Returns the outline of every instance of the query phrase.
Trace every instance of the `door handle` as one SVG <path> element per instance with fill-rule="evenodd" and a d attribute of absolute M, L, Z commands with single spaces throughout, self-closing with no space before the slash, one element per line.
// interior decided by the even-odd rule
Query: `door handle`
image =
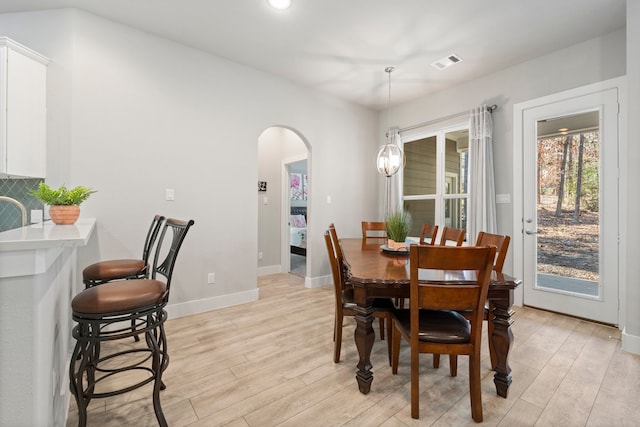
<path fill-rule="evenodd" d="M 527 230 L 524 232 L 528 235 L 538 234 L 537 233 L 537 231 L 531 231 Z"/>

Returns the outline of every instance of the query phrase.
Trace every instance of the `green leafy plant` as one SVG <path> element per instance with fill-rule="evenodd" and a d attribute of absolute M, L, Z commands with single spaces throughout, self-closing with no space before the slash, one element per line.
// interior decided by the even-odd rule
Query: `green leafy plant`
<path fill-rule="evenodd" d="M 405 242 L 411 225 L 411 217 L 410 213 L 402 210 L 399 210 L 391 214 L 390 214 L 386 222 L 386 229 L 388 238 L 396 242 Z"/>
<path fill-rule="evenodd" d="M 64 185 L 57 189 L 53 189 L 43 182 L 41 182 L 38 188 L 30 191 L 30 194 L 47 205 L 62 205 L 66 206 L 75 205 L 79 205 L 88 199 L 90 195 L 97 192 L 89 187 L 79 186 L 68 190 Z"/>

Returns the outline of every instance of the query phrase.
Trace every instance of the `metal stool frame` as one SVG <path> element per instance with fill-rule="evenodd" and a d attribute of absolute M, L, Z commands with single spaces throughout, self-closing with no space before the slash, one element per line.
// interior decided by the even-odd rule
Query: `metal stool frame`
<path fill-rule="evenodd" d="M 87 426 L 87 407 L 92 399 L 109 397 L 128 392 L 153 382 L 153 404 L 156 417 L 160 426 L 167 426 L 160 402 L 160 391 L 166 388 L 161 376 L 169 365 L 169 358 L 164 323 L 168 317 L 165 308 L 168 302 L 172 274 L 178 252 L 189 228 L 194 224 L 194 220 L 182 221 L 169 218 L 165 222 L 156 250 L 150 279 L 133 279 L 127 281 L 128 290 L 135 291 L 136 287 L 148 288 L 149 283 L 160 288 L 157 301 L 149 305 L 118 311 L 92 311 L 94 307 L 84 312 L 72 309 L 72 319 L 78 323 L 72 330 L 72 335 L 77 341 L 71 358 L 69 371 L 70 389 L 75 398 L 78 408 L 78 426 Z M 148 372 L 149 376 L 139 381 L 115 390 L 96 392 L 96 386 L 107 378 L 134 370 Z M 138 344 L 138 347 L 115 351 L 106 355 L 100 353 L 104 343 L 124 339 L 143 334 L 145 338 L 144 344 Z M 122 282 L 111 282 L 86 289 L 77 295 L 72 302 L 72 307 L 80 307 L 86 296 L 100 297 L 89 293 L 96 293 L 100 289 L 109 290 L 122 285 Z M 142 356 L 120 367 L 103 367 L 105 363 L 124 356 L 138 354 Z M 169 227 L 173 232 L 171 244 L 166 254 L 161 256 L 163 243 Z M 166 278 L 166 283 L 156 280 L 158 273 Z"/>

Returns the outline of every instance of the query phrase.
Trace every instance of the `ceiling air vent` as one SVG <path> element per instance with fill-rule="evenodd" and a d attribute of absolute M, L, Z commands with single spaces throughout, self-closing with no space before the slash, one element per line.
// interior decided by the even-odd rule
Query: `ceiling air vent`
<path fill-rule="evenodd" d="M 434 68 L 441 70 L 442 70 L 462 61 L 462 60 L 459 56 L 455 54 L 451 54 L 431 64 Z"/>

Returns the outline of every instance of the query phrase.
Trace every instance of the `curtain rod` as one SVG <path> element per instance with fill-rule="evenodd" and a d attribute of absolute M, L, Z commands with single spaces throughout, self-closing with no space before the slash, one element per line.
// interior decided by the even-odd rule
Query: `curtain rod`
<path fill-rule="evenodd" d="M 398 132 L 402 132 L 419 128 L 431 125 L 436 123 L 463 116 L 469 114 L 468 110 L 467 112 L 463 112 L 455 114 L 450 115 L 436 119 L 410 126 L 403 128 L 398 129 Z M 491 113 L 498 108 L 496 104 L 487 107 L 487 111 Z"/>

